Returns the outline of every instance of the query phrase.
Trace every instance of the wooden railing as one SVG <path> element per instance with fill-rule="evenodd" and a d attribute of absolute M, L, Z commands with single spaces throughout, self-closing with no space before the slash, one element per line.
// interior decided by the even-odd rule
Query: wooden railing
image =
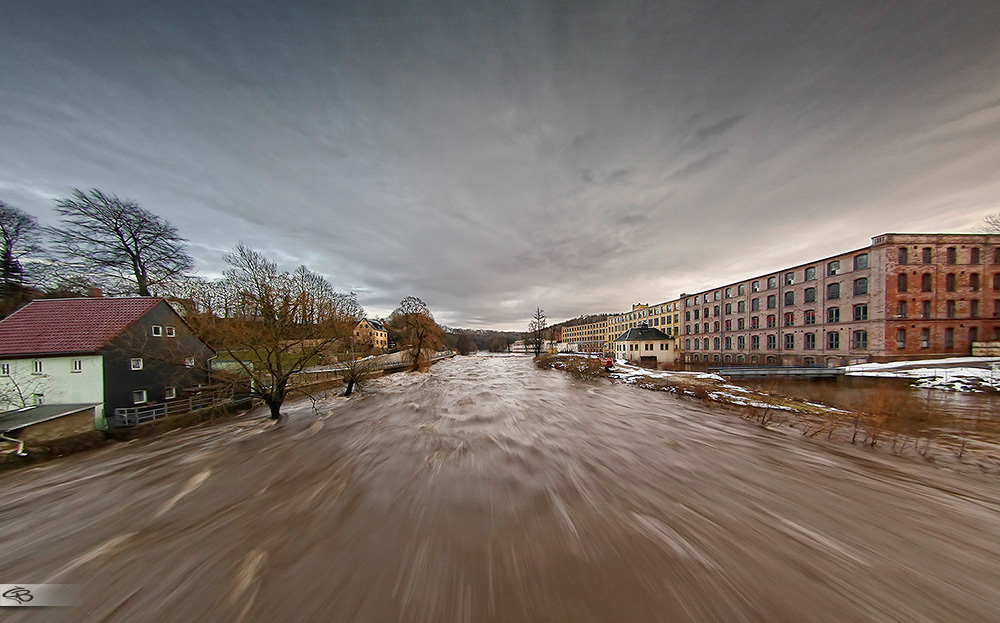
<path fill-rule="evenodd" d="M 188 398 L 173 400 L 154 404 L 123 408 L 116 408 L 114 414 L 107 418 L 108 427 L 114 428 L 135 426 L 161 418 L 180 414 L 234 402 L 234 394 L 232 389 L 219 392 L 212 392 L 194 395 Z M 246 397 L 239 397 L 240 401 Z"/>

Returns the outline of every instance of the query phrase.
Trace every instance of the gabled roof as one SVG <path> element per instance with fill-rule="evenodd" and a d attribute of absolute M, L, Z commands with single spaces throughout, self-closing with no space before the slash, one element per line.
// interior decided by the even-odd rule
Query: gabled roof
<path fill-rule="evenodd" d="M 387 330 L 380 321 L 364 318 L 361 322 L 367 322 L 371 327 L 377 331 L 386 332 Z"/>
<path fill-rule="evenodd" d="M 614 340 L 615 342 L 634 341 L 642 341 L 665 340 L 672 339 L 660 330 L 643 325 L 638 327 L 631 328 Z"/>
<path fill-rule="evenodd" d="M 153 297 L 130 298 L 99 298 L 39 299 L 35 300 L 0 322 L 0 356 L 96 352 L 164 300 Z"/>

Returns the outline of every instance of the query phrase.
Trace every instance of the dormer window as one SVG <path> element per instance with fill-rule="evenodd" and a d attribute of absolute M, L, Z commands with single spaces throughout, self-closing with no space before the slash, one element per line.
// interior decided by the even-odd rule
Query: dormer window
<path fill-rule="evenodd" d="M 159 325 L 151 325 L 151 335 L 154 337 L 161 337 L 163 334 L 163 327 Z"/>
<path fill-rule="evenodd" d="M 166 337 L 171 338 L 175 337 L 176 335 L 175 327 L 171 326 L 166 326 L 165 329 L 166 333 Z"/>
<path fill-rule="evenodd" d="M 130 361 L 131 370 L 143 370 L 143 358 L 131 358 L 131 363 Z"/>

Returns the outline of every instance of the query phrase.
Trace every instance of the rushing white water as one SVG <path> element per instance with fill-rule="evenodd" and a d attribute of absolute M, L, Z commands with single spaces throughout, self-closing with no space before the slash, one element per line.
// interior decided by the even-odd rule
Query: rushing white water
<path fill-rule="evenodd" d="M 1000 490 L 996 476 L 955 474 L 920 462 L 775 433 L 695 402 L 602 381 L 584 384 L 556 371 L 538 371 L 527 358 L 463 357 L 435 364 L 430 373 L 393 375 L 377 380 L 365 395 L 289 405 L 289 419 L 276 426 L 254 417 L 104 449 L 0 475 L 3 583 L 57 581 L 82 585 L 84 602 L 68 609 L 11 609 L 10 620 L 127 621 L 943 621 L 996 621 L 1000 594 Z"/>

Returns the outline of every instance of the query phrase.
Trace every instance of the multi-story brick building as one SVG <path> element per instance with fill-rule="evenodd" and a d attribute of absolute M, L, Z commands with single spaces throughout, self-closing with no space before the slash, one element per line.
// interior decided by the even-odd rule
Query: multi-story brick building
<path fill-rule="evenodd" d="M 860 361 L 970 354 L 972 341 L 1000 340 L 1000 234 L 886 234 L 874 237 L 869 246 L 680 297 L 681 350 L 685 362 L 837 365 Z"/>

